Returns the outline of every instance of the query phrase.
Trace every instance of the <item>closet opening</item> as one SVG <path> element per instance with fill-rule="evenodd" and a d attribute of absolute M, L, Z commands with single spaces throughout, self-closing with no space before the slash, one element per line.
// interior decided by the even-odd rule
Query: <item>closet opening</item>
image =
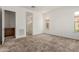
<path fill-rule="evenodd" d="M 26 15 L 26 35 L 32 35 L 33 33 L 33 14 L 29 12 L 27 12 Z"/>
<path fill-rule="evenodd" d="M 7 41 L 15 38 L 15 32 L 16 26 L 15 28 L 16 24 L 16 21 L 15 23 L 16 19 L 16 13 L 12 11 L 5 10 L 4 13 L 4 19 L 5 17 L 4 22 L 5 20 L 4 29 L 4 33 L 5 41 Z"/>

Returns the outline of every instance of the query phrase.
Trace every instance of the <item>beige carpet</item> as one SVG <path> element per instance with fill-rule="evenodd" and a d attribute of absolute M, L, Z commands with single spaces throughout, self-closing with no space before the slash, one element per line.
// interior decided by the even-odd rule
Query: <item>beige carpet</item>
<path fill-rule="evenodd" d="M 3 52 L 75 52 L 79 51 L 79 41 L 78 40 L 74 40 L 70 39 L 57 36 L 53 36 L 52 34 L 52 36 L 50 35 L 40 34 L 42 35 L 30 36 L 25 37 L 27 38 L 17 39 L 13 39 L 8 41 L 8 39 L 3 46 L 1 44 L 0 49 L 0 51 Z"/>

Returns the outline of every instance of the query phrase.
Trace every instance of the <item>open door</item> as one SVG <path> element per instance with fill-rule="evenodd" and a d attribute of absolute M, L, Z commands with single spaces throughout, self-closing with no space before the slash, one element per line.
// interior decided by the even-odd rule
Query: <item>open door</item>
<path fill-rule="evenodd" d="M 2 44 L 2 9 L 0 9 L 0 44 Z"/>

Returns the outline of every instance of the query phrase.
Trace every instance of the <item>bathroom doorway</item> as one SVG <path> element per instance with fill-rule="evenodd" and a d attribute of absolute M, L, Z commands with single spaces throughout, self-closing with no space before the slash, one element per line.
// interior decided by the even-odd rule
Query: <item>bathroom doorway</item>
<path fill-rule="evenodd" d="M 26 15 L 26 35 L 32 35 L 33 33 L 33 14 L 29 12 L 27 12 Z"/>

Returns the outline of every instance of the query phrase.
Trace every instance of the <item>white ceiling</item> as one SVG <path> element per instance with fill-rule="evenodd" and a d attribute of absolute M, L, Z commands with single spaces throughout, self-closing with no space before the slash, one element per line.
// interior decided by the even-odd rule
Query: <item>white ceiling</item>
<path fill-rule="evenodd" d="M 32 6 L 23 6 L 23 7 L 31 10 L 34 11 L 46 12 L 60 7 L 61 6 L 35 6 L 35 8 L 32 8 Z"/>

